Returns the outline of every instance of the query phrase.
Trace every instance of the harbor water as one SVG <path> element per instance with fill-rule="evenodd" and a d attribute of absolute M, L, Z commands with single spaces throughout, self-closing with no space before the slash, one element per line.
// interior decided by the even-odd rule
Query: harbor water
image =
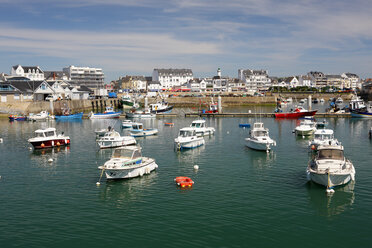
<path fill-rule="evenodd" d="M 372 121 L 347 118 L 327 119 L 330 128 L 334 129 L 336 138 L 344 145 L 346 157 L 352 161 L 356 170 L 356 182 L 335 189 L 333 196 L 327 196 L 324 187 L 308 182 L 305 171 L 309 159 L 308 138 L 296 137 L 292 132 L 299 120 L 276 120 L 272 118 L 206 118 L 207 125 L 216 128 L 215 136 L 205 137 L 206 145 L 187 151 L 175 151 L 173 142 L 180 128 L 190 125 L 193 119 L 180 117 L 148 120 L 142 121 L 147 128 L 154 127 L 159 129 L 159 135 L 136 139 L 142 148 L 143 155 L 155 159 L 159 167 L 156 171 L 142 177 L 127 180 L 107 181 L 103 178 L 100 186 L 95 186 L 101 173 L 97 168 L 110 158 L 112 150 L 100 150 L 96 144 L 94 130 L 111 125 L 123 135 L 129 132 L 120 129 L 121 122 L 117 120 L 84 120 L 76 122 L 10 122 L 4 119 L 0 121 L 0 137 L 4 139 L 0 146 L 0 247 L 329 247 L 367 247 L 371 244 L 372 170 L 371 156 L 372 143 L 368 136 Z M 71 146 L 45 150 L 31 150 L 28 141 L 36 129 L 50 126 L 64 132 L 71 137 Z M 250 129 L 239 128 L 240 123 L 262 122 L 270 131 L 270 135 L 278 144 L 270 153 L 251 150 L 243 145 Z M 196 182 L 191 189 L 179 189 L 173 181 L 176 176 L 189 176 Z M 174 127 L 163 125 L 168 122 L 175 122 Z M 198 164 L 199 170 L 195 171 L 193 166 Z"/>

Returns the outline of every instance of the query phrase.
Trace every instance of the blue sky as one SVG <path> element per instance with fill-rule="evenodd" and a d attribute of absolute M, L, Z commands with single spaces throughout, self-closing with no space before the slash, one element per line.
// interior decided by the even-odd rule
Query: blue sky
<path fill-rule="evenodd" d="M 372 77 L 372 0 L 281 0 L 231 0 L 227 1 L 213 0 L 51 0 L 0 0 L 0 72 L 9 73 L 12 65 L 38 65 L 44 70 L 59 70 L 70 65 L 96 67 L 103 67 L 107 82 L 126 75 L 141 75 L 150 76 L 154 68 L 191 68 L 197 77 L 214 76 L 219 66 L 224 76 L 237 77 L 237 69 L 267 69 L 270 76 L 287 76 L 303 74 L 315 70 L 330 74 L 340 74 L 344 72 L 357 73 L 361 78 Z"/>

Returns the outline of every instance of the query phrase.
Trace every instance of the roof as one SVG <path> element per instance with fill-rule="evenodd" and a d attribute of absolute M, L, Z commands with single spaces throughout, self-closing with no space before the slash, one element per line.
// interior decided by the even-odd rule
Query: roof
<path fill-rule="evenodd" d="M 39 129 L 34 132 L 37 133 L 42 133 L 52 131 L 56 131 L 56 129 L 54 128 L 47 128 L 45 129 Z"/>
<path fill-rule="evenodd" d="M 81 86 L 77 89 L 80 91 L 93 92 L 93 90 L 88 87 L 84 85 L 79 85 Z"/>
<path fill-rule="evenodd" d="M 32 93 L 45 81 L 29 81 L 25 82 L 23 81 L 8 81 L 12 86 L 23 93 Z"/>
<path fill-rule="evenodd" d="M 30 69 L 31 71 L 34 70 L 39 70 L 40 73 L 43 73 L 43 70 L 38 66 L 27 66 L 16 65 L 12 67 L 15 70 L 20 66 L 22 67 L 25 73 L 27 73 Z"/>
<path fill-rule="evenodd" d="M 159 75 L 170 75 L 168 74 L 177 75 L 182 75 L 187 74 L 191 76 L 193 75 L 191 74 L 193 74 L 191 69 L 175 69 L 169 68 L 171 69 L 154 69 L 154 71 L 158 71 Z"/>

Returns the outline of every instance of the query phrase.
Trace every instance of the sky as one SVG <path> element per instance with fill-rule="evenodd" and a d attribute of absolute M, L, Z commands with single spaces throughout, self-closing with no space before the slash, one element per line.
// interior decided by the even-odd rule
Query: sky
<path fill-rule="evenodd" d="M 70 65 L 102 68 L 105 74 L 105 81 L 109 82 L 125 75 L 138 75 L 151 76 L 154 68 L 164 68 L 192 69 L 195 77 L 211 77 L 216 75 L 217 68 L 221 68 L 223 76 L 238 77 L 238 69 L 267 69 L 270 76 L 289 76 L 305 74 L 311 71 L 320 71 L 327 74 L 355 73 L 362 78 L 372 77 L 372 0 L 233 0 L 226 1 L 214 0 L 45 0 L 0 0 L 0 72 L 9 73 L 12 65 L 40 66 L 42 70 L 59 70 Z"/>

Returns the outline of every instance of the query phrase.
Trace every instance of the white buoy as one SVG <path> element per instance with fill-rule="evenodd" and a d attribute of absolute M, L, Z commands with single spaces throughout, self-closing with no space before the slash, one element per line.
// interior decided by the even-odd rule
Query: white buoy
<path fill-rule="evenodd" d="M 49 159 L 48 160 L 49 163 L 53 162 L 53 159 L 51 158 Z"/>
<path fill-rule="evenodd" d="M 0 138 L 0 143 L 3 143 L 3 138 Z"/>
<path fill-rule="evenodd" d="M 229 134 L 229 131 L 227 131 L 227 134 Z"/>
<path fill-rule="evenodd" d="M 334 189 L 330 188 L 327 188 L 326 191 L 327 194 L 333 194 L 335 192 Z"/>
<path fill-rule="evenodd" d="M 29 147 L 29 150 L 32 150 L 32 147 Z"/>
<path fill-rule="evenodd" d="M 100 182 L 96 182 L 96 185 L 99 186 L 100 186 Z"/>
<path fill-rule="evenodd" d="M 193 169 L 194 167 L 194 170 L 198 170 L 199 168 L 199 166 L 198 165 L 194 165 Z"/>

